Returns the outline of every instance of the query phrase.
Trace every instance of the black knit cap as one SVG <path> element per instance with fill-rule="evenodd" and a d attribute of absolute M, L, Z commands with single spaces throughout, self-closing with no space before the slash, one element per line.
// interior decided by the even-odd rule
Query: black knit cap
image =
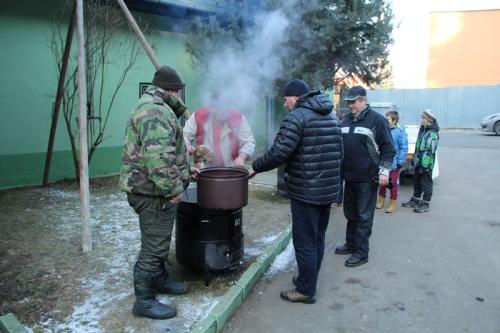
<path fill-rule="evenodd" d="M 355 86 L 349 89 L 345 97 L 344 98 L 345 101 L 353 101 L 362 96 L 366 96 L 366 91 L 364 87 L 357 85 L 359 86 Z"/>
<path fill-rule="evenodd" d="M 183 89 L 184 85 L 179 76 L 175 70 L 167 66 L 161 66 L 155 73 L 152 83 L 156 86 L 166 90 L 176 90 Z"/>
<path fill-rule="evenodd" d="M 303 80 L 295 79 L 293 80 L 288 82 L 285 86 L 283 90 L 283 96 L 301 96 L 309 92 L 309 86 Z"/>

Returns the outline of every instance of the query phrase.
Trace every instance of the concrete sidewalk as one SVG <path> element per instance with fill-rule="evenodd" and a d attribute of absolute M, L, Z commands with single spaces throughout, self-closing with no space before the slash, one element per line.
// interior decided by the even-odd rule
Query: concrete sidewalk
<path fill-rule="evenodd" d="M 447 133 L 442 135 L 440 147 L 440 176 L 435 182 L 431 213 L 420 215 L 399 206 L 411 195 L 412 184 L 401 187 L 398 211 L 393 215 L 377 209 L 372 237 L 369 263 L 356 268 L 348 268 L 343 265 L 347 256 L 334 255 L 334 247 L 344 242 L 345 219 L 341 210 L 333 210 L 328 231 L 325 257 L 319 279 L 316 303 L 312 305 L 287 303 L 279 298 L 280 290 L 292 287 L 292 277 L 296 271 L 295 262 L 292 270 L 278 274 L 271 279 L 261 279 L 248 298 L 223 329 L 225 333 L 268 332 L 484 332 L 500 333 L 500 211 L 498 186 L 499 174 L 496 166 L 500 165 L 500 139 L 473 133 L 465 139 L 460 133 Z"/>

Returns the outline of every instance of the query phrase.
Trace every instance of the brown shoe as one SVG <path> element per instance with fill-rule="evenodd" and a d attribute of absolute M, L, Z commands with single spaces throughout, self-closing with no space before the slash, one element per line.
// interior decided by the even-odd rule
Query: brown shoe
<path fill-rule="evenodd" d="M 391 199 L 388 207 L 385 212 L 388 213 L 392 213 L 396 211 L 396 200 L 393 200 Z"/>
<path fill-rule="evenodd" d="M 291 289 L 283 291 L 280 293 L 280 297 L 285 300 L 292 302 L 300 302 L 308 304 L 312 304 L 316 302 L 315 301 L 314 297 L 310 297 L 302 294 L 300 293 L 295 289 Z"/>
<path fill-rule="evenodd" d="M 378 199 L 376 204 L 376 208 L 379 209 L 383 208 L 385 199 L 385 197 L 379 196 L 378 195 Z"/>

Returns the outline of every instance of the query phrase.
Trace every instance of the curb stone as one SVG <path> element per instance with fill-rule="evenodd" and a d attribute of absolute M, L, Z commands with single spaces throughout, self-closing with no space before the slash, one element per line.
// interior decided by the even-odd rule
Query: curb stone
<path fill-rule="evenodd" d="M 8 314 L 0 316 L 0 332 L 9 333 L 27 333 L 27 331 L 17 319 L 14 314 L 10 313 L 8 313 Z"/>
<path fill-rule="evenodd" d="M 218 303 L 208 314 L 203 320 L 193 325 L 189 333 L 218 333 L 222 331 L 226 323 L 247 297 L 252 289 L 261 277 L 267 270 L 275 259 L 278 254 L 280 254 L 290 241 L 292 233 L 291 225 L 288 225 L 279 235 L 275 242 L 264 249 L 263 253 L 258 257 L 256 261 L 249 266 L 237 282 L 221 299 Z"/>

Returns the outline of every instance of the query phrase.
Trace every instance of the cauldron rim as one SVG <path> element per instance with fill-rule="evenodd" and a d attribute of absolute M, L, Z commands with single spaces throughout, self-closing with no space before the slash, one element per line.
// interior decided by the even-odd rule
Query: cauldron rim
<path fill-rule="evenodd" d="M 206 168 L 200 170 L 198 177 L 204 178 L 217 179 L 230 179 L 247 178 L 249 175 L 249 171 L 243 168 L 229 167 L 212 167 Z"/>

